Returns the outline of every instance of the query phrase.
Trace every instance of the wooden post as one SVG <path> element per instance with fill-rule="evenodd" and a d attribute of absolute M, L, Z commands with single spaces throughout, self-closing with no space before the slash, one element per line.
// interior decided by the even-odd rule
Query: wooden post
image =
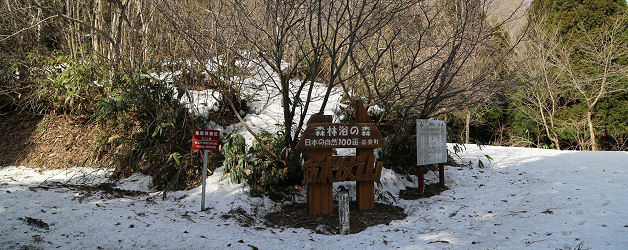
<path fill-rule="evenodd" d="M 333 210 L 333 183 L 309 183 L 307 186 L 307 198 L 308 212 L 310 216 L 315 216 L 321 214 L 330 214 Z M 313 149 L 307 151 L 308 157 L 311 159 L 318 161 L 325 161 L 326 157 L 331 157 L 334 152 L 330 149 Z M 312 115 L 308 122 L 309 123 L 319 123 L 332 122 L 332 115 Z"/>
<path fill-rule="evenodd" d="M 358 209 L 362 211 L 374 208 L 374 181 L 356 181 L 356 192 L 358 207 Z M 362 101 L 358 99 L 355 103 L 355 118 L 356 122 L 361 123 L 368 123 L 372 122 Z M 374 149 L 356 149 L 356 155 L 362 159 L 365 160 L 370 156 L 374 157 Z M 376 166 L 370 166 L 365 171 L 372 171 Z"/>
<path fill-rule="evenodd" d="M 310 216 L 316 216 L 322 214 L 330 214 L 333 210 L 333 200 L 332 196 L 333 191 L 333 187 L 331 183 L 313 183 L 309 184 L 308 183 L 307 198 L 308 212 Z"/>
<path fill-rule="evenodd" d="M 440 163 L 439 166 L 439 183 L 441 187 L 445 187 L 445 183 L 444 170 L 444 163 Z"/>
<path fill-rule="evenodd" d="M 424 194 L 424 165 L 419 165 L 418 168 L 418 181 L 419 185 L 418 186 L 418 190 L 420 194 Z"/>

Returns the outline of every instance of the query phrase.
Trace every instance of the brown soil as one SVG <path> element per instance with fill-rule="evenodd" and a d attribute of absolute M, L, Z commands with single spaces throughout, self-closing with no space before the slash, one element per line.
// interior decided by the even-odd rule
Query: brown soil
<path fill-rule="evenodd" d="M 0 115 L 0 166 L 17 165 L 38 168 L 56 169 L 77 166 L 99 167 L 103 164 L 88 160 L 97 142 L 98 135 L 96 126 L 87 122 L 68 115 L 36 115 L 25 112 L 15 112 L 7 114 Z"/>
<path fill-rule="evenodd" d="M 115 187 L 113 183 L 102 183 L 95 185 L 84 185 L 72 184 L 57 182 L 47 182 L 34 187 L 29 187 L 29 190 L 36 192 L 40 189 L 44 190 L 48 190 L 52 188 L 65 189 L 69 189 L 74 190 L 79 192 L 71 200 L 77 200 L 81 203 L 88 198 L 95 197 L 98 199 L 110 199 L 126 197 L 132 197 L 144 195 L 148 195 L 147 192 L 131 190 L 126 190 L 120 189 Z M 100 197 L 95 195 L 100 194 Z"/>
<path fill-rule="evenodd" d="M 273 226 L 295 228 L 304 228 L 313 230 L 321 234 L 339 234 L 339 220 L 337 206 L 334 207 L 334 211 L 330 214 L 313 217 L 307 214 L 307 204 L 292 204 L 283 207 L 282 211 L 270 214 L 265 217 L 269 225 Z M 363 211 L 358 211 L 357 203 L 353 202 L 350 205 L 350 234 L 361 232 L 369 227 L 381 224 L 388 225 L 391 221 L 405 219 L 407 216 L 402 208 L 391 205 L 376 203 L 374 209 Z"/>
<path fill-rule="evenodd" d="M 440 194 L 440 193 L 449 189 L 448 187 L 442 187 L 437 183 L 433 183 L 435 184 L 429 184 L 425 186 L 424 193 L 422 194 L 419 193 L 417 188 L 409 188 L 405 190 L 400 190 L 399 196 L 401 199 L 408 200 L 414 200 L 422 198 L 425 198 Z"/>

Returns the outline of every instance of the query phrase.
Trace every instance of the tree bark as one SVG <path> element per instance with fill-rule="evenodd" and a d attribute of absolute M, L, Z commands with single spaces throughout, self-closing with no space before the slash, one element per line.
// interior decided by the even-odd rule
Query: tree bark
<path fill-rule="evenodd" d="M 587 123 L 589 130 L 590 141 L 591 149 L 592 151 L 596 151 L 598 150 L 595 136 L 595 133 L 592 120 L 592 112 L 589 108 L 589 110 L 587 110 L 587 115 L 586 117 Z"/>
<path fill-rule="evenodd" d="M 555 144 L 555 148 L 559 150 L 560 150 L 560 146 L 558 138 L 554 136 L 552 136 L 552 134 L 550 131 L 545 114 L 543 110 L 543 106 L 540 100 L 537 96 L 537 101 L 539 110 L 541 117 L 544 129 L 547 137 Z M 554 129 L 553 125 L 552 127 L 552 131 Z"/>
<path fill-rule="evenodd" d="M 469 109 L 468 108 L 466 113 L 465 128 L 465 144 L 468 144 L 469 142 L 470 118 L 471 113 Z"/>
<path fill-rule="evenodd" d="M 95 0 L 94 5 L 94 17 L 93 26 L 98 29 L 103 30 L 103 24 L 104 20 L 103 19 L 103 5 L 102 0 Z M 96 53 L 100 53 L 104 55 L 105 51 L 101 41 L 100 36 L 96 32 L 92 32 L 92 43 L 93 51 Z"/>

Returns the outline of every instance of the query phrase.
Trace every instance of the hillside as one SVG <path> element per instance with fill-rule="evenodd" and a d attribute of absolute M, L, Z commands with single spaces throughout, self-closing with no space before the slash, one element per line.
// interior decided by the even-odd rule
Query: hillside
<path fill-rule="evenodd" d="M 505 25 L 506 31 L 510 34 L 511 42 L 515 42 L 516 37 L 520 36 L 521 32 L 523 32 L 527 23 L 527 19 L 526 12 L 532 0 L 504 0 L 502 1 L 493 1 L 489 10 L 489 20 L 492 20 L 494 22 L 500 22 L 507 19 L 511 19 L 508 24 Z"/>

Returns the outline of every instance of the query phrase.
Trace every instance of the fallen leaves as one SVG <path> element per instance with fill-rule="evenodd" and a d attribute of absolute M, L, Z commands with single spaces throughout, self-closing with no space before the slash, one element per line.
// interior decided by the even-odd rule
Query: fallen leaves
<path fill-rule="evenodd" d="M 33 218 L 29 217 L 22 217 L 17 219 L 25 221 L 28 225 L 43 229 L 48 230 L 49 230 L 49 224 L 46 223 L 40 219 Z"/>

